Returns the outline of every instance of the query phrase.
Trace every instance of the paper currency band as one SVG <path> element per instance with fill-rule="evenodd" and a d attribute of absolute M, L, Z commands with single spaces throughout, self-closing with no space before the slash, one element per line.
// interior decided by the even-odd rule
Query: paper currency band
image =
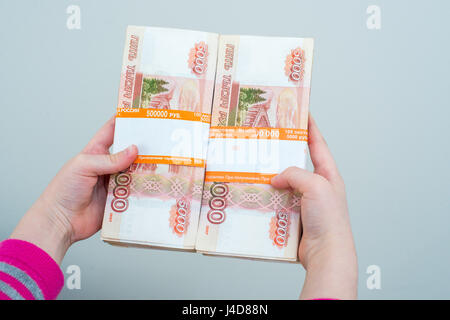
<path fill-rule="evenodd" d="M 275 139 L 279 140 L 300 141 L 308 141 L 308 131 L 305 129 L 272 128 L 241 127 L 217 127 L 210 127 L 210 133 L 209 138 L 212 139 Z"/>
<path fill-rule="evenodd" d="M 210 171 L 206 171 L 205 176 L 205 182 L 220 182 L 243 183 L 269 184 L 272 178 L 277 174 L 267 174 L 247 172 L 230 172 Z"/>
<path fill-rule="evenodd" d="M 211 118 L 210 114 L 206 113 L 189 111 L 181 110 L 157 109 L 153 108 L 117 108 L 117 112 L 116 117 L 123 118 L 147 118 L 168 119 L 179 120 L 196 121 L 210 124 Z"/>
<path fill-rule="evenodd" d="M 184 157 L 163 156 L 153 155 L 138 155 L 136 161 L 135 159 L 134 163 L 158 164 L 167 164 L 180 165 L 198 167 L 205 167 L 205 160 L 201 159 Z"/>

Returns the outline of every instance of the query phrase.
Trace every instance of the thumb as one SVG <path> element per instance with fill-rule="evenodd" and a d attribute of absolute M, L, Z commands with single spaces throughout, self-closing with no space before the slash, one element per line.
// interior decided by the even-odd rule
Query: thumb
<path fill-rule="evenodd" d="M 322 181 L 320 181 L 322 177 L 306 170 L 296 167 L 289 167 L 281 173 L 276 176 L 272 178 L 271 183 L 273 187 L 281 189 L 289 188 L 289 187 L 298 191 L 303 194 L 310 192 L 315 192 L 321 185 Z"/>
<path fill-rule="evenodd" d="M 129 167 L 137 157 L 138 151 L 137 147 L 135 145 L 131 145 L 123 150 L 117 153 L 113 154 L 81 154 L 76 158 L 78 158 L 79 168 L 84 174 L 92 176 L 94 175 L 98 176 L 103 175 L 116 173 L 125 169 Z"/>

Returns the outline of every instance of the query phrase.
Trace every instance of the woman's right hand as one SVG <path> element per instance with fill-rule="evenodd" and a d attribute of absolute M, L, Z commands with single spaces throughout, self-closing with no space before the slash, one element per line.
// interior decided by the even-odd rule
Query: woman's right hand
<path fill-rule="evenodd" d="M 307 271 L 305 282 L 300 298 L 305 299 L 329 298 L 338 299 L 357 299 L 357 260 L 348 212 L 344 183 L 329 149 L 316 124 L 310 115 L 309 120 L 309 149 L 314 168 L 314 173 L 295 167 L 290 167 L 272 179 L 272 185 L 277 188 L 291 188 L 302 193 L 301 206 L 302 235 L 299 247 L 299 259 Z"/>

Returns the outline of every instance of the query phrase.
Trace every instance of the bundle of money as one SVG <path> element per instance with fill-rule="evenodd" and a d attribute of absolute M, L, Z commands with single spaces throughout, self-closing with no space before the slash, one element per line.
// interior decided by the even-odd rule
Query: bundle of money
<path fill-rule="evenodd" d="M 286 38 L 243 36 L 220 36 L 216 77 L 204 189 L 196 245 L 196 251 L 207 254 L 296 262 L 300 233 L 300 210 L 301 196 L 289 190 L 278 190 L 271 187 L 270 180 L 275 174 L 292 165 L 305 167 L 307 144 L 307 131 L 310 85 L 313 53 L 313 38 Z"/>
<path fill-rule="evenodd" d="M 119 245 L 150 246 L 194 251 L 204 177 L 206 148 L 202 143 L 204 134 L 208 134 L 212 101 L 217 54 L 218 34 L 174 29 L 129 26 L 127 30 L 119 92 L 113 152 L 120 151 L 130 144 L 136 144 L 139 150 L 138 158 L 132 166 L 126 170 L 110 177 L 101 237 L 104 241 Z"/>

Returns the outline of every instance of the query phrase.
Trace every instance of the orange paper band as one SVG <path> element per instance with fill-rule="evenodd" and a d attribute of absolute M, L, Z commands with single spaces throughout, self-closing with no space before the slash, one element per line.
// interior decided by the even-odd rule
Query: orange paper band
<path fill-rule="evenodd" d="M 205 182 L 220 182 L 243 183 L 249 183 L 266 184 L 270 184 L 272 176 L 273 177 L 277 175 L 275 174 L 249 173 L 250 172 L 226 172 L 210 171 L 205 172 Z"/>
<path fill-rule="evenodd" d="M 220 138 L 235 139 L 275 139 L 280 140 L 303 141 L 308 141 L 308 131 L 305 129 L 298 129 L 276 128 L 264 128 L 242 127 L 219 127 L 210 127 L 210 139 Z"/>
<path fill-rule="evenodd" d="M 180 110 L 159 109 L 151 108 L 117 108 L 117 112 L 116 117 L 127 118 L 150 118 L 167 119 L 182 120 L 193 121 L 197 121 L 205 123 L 210 123 L 211 118 L 210 114 L 199 112 Z"/>
<path fill-rule="evenodd" d="M 137 159 L 133 162 L 136 163 L 159 164 L 166 164 L 181 165 L 199 167 L 205 167 L 205 161 L 201 159 L 192 158 L 184 157 L 160 156 L 150 155 L 138 155 Z"/>

